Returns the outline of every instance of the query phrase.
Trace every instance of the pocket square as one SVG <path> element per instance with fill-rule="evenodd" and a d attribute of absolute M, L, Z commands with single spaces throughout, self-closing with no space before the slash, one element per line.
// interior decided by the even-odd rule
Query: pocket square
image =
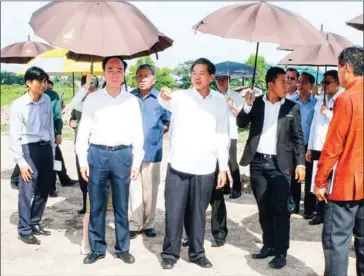
<path fill-rule="evenodd" d="M 284 116 L 288 117 L 292 117 L 294 116 L 290 114 L 288 114 Z"/>

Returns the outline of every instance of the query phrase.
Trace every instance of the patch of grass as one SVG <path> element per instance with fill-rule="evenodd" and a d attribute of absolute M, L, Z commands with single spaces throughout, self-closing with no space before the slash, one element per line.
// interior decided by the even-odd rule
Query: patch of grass
<path fill-rule="evenodd" d="M 9 127 L 8 125 L 1 125 L 1 132 L 7 132 Z"/>
<path fill-rule="evenodd" d="M 21 96 L 22 96 L 27 89 L 25 86 L 2 85 L 1 85 L 0 84 L 1 96 L 1 106 L 5 106 L 10 105 L 12 101 Z M 58 92 L 59 96 L 61 96 L 62 92 L 64 92 L 65 102 L 69 103 L 73 97 L 73 88 L 69 86 L 59 86 L 55 85 L 54 87 L 54 91 Z M 75 88 L 75 93 L 77 93 L 78 89 L 79 88 Z"/>

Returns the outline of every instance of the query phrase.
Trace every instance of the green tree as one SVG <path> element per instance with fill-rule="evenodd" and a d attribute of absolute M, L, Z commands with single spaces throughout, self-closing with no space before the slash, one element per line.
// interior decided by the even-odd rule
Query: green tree
<path fill-rule="evenodd" d="M 19 85 L 23 85 L 24 83 L 23 76 L 17 76 L 15 73 L 6 71 L 1 71 L 0 78 L 1 85 L 2 84 L 7 84 L 12 85 L 16 84 Z"/>
<path fill-rule="evenodd" d="M 136 71 L 139 66 L 143 64 L 148 64 L 154 66 L 156 71 L 156 81 L 154 86 L 158 91 L 161 87 L 166 86 L 172 88 L 173 88 L 175 84 L 174 80 L 172 76 L 172 71 L 170 68 L 166 67 L 160 68 L 156 67 L 154 62 L 148 55 L 147 57 L 143 57 L 138 59 L 136 64 L 132 66 L 130 66 L 129 71 L 126 77 L 127 82 L 129 87 L 135 88 L 137 87 L 136 76 Z"/>
<path fill-rule="evenodd" d="M 173 71 L 174 75 L 178 76 L 179 78 L 180 79 L 178 85 L 177 83 L 177 88 L 183 89 L 187 89 L 191 87 L 191 78 L 190 69 L 194 61 L 193 60 L 189 60 L 179 64 L 178 65 Z"/>
<path fill-rule="evenodd" d="M 255 82 L 258 87 L 264 88 L 266 87 L 265 80 L 266 71 L 267 63 L 264 57 L 258 55 L 257 64 L 257 72 L 259 72 L 260 76 L 259 78 L 255 78 Z M 245 64 L 249 65 L 253 67 L 254 67 L 255 57 L 253 54 L 249 56 L 249 57 L 245 62 Z M 246 81 L 246 84 L 251 84 L 251 80 L 247 80 L 249 81 Z"/>

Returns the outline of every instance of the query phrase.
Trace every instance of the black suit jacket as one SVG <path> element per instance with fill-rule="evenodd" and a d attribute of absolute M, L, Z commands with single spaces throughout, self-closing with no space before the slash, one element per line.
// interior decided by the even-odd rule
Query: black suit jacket
<path fill-rule="evenodd" d="M 277 143 L 276 147 L 277 151 L 277 160 L 280 171 L 285 174 L 291 174 L 293 169 L 293 165 L 305 165 L 305 151 L 303 134 L 301 124 L 301 119 L 299 105 L 285 98 L 285 101 L 282 105 L 279 112 L 277 128 Z M 263 128 L 265 104 L 262 96 L 256 98 L 249 114 L 246 114 L 242 108 L 241 112 L 237 115 L 237 124 L 241 129 L 251 123 L 250 127 L 249 136 L 239 165 L 245 166 L 249 165 L 255 155 Z"/>

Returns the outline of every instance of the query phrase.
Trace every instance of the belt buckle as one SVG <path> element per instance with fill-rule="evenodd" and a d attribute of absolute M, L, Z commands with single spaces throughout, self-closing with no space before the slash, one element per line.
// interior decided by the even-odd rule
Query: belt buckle
<path fill-rule="evenodd" d="M 106 150 L 111 151 L 112 151 L 116 148 L 113 146 L 106 146 Z"/>
<path fill-rule="evenodd" d="M 39 144 L 39 145 L 43 146 L 44 145 L 48 145 L 48 142 L 44 141 L 40 141 Z"/>

